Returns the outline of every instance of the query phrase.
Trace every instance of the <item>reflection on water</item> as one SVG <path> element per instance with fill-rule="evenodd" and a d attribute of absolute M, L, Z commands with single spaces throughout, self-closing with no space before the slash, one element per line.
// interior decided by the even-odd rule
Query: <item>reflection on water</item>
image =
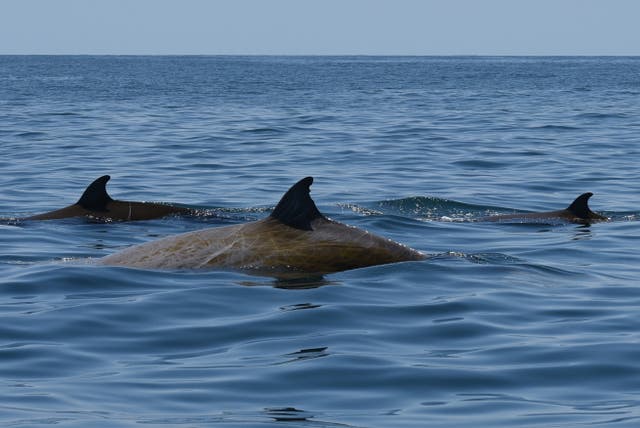
<path fill-rule="evenodd" d="M 308 276 L 308 274 L 296 272 L 278 272 L 276 275 L 270 272 L 260 273 L 251 270 L 250 274 L 269 276 L 275 276 L 277 277 L 271 280 L 255 281 L 242 281 L 238 283 L 241 285 L 250 287 L 257 286 L 263 286 L 267 285 L 277 288 L 294 290 L 298 289 L 300 290 L 316 288 L 329 285 L 339 285 L 340 281 L 327 279 L 323 276 Z"/>
<path fill-rule="evenodd" d="M 593 236 L 591 228 L 589 225 L 581 225 L 583 226 L 576 227 L 574 237 L 571 239 L 576 240 L 588 240 L 593 238 Z"/>

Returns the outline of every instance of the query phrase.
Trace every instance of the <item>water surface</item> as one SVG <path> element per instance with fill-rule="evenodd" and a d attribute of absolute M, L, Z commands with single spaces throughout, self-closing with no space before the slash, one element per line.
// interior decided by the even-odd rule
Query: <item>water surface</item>
<path fill-rule="evenodd" d="M 0 56 L 0 278 L 0 424 L 27 428 L 54 424 L 61 427 L 208 426 L 368 427 L 421 426 L 638 426 L 640 415 L 640 305 L 638 239 L 640 68 L 639 58 L 363 57 L 92 57 Z M 291 184 L 308 174 L 316 178 L 311 192 L 321 211 L 332 218 L 394 239 L 432 255 L 429 260 L 368 268 L 293 281 L 222 271 L 155 271 L 93 266 L 84 262 L 135 244 L 182 232 L 264 218 Z M 200 208 L 205 215 L 125 223 L 71 219 L 37 222 L 11 220 L 72 204 L 93 179 L 110 173 L 109 191 L 117 199 L 172 202 Z M 614 221 L 586 226 L 567 224 L 494 224 L 473 221 L 488 214 L 561 209 L 586 190 L 594 193 L 590 207 Z"/>

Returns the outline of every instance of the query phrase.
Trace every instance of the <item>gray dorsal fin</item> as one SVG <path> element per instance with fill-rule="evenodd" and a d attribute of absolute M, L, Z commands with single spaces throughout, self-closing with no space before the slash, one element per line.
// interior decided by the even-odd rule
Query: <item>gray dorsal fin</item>
<path fill-rule="evenodd" d="M 313 182 L 313 177 L 306 177 L 295 184 L 286 192 L 271 214 L 270 216 L 291 227 L 303 230 L 312 230 L 311 223 L 315 219 L 323 217 L 317 208 L 310 196 L 310 187 Z"/>
<path fill-rule="evenodd" d="M 110 179 L 110 175 L 105 175 L 100 177 L 91 183 L 86 189 L 77 203 L 79 205 L 87 210 L 98 211 L 107 211 L 106 205 L 113 200 L 108 194 L 106 190 L 106 184 Z"/>
<path fill-rule="evenodd" d="M 588 201 L 591 196 L 593 196 L 593 193 L 587 192 L 577 197 L 571 204 L 567 209 L 569 211 L 577 217 L 584 219 L 594 218 L 595 213 L 591 211 L 588 205 Z"/>

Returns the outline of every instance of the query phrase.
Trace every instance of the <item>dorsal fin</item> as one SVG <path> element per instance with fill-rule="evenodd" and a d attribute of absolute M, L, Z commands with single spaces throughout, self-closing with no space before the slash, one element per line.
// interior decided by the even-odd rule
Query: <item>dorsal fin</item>
<path fill-rule="evenodd" d="M 98 211 L 107 211 L 106 205 L 113 200 L 108 194 L 106 190 L 106 184 L 110 179 L 110 175 L 105 175 L 100 177 L 91 183 L 86 189 L 77 203 L 79 205 L 87 210 Z"/>
<path fill-rule="evenodd" d="M 588 205 L 588 201 L 591 196 L 593 196 L 594 193 L 588 192 L 577 197 L 571 204 L 567 209 L 569 211 L 577 217 L 584 219 L 594 218 L 594 216 L 600 217 L 591 211 Z"/>
<path fill-rule="evenodd" d="M 310 187 L 313 182 L 313 177 L 306 177 L 295 184 L 286 192 L 271 214 L 270 216 L 291 227 L 303 230 L 312 230 L 311 223 L 312 220 L 323 217 L 317 208 L 310 196 Z"/>

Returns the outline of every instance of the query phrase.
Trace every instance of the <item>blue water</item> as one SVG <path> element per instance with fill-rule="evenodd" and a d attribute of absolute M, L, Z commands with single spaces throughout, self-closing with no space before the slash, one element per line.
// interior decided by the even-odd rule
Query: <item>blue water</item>
<path fill-rule="evenodd" d="M 484 426 L 552 427 L 597 426 L 634 427 L 640 425 L 640 222 L 640 58 L 166 57 L 91 57 L 1 56 L 0 61 L 0 345 L 0 426 L 22 427 L 255 426 L 317 427 Z M 264 218 L 289 186 L 308 174 L 316 178 L 311 192 L 321 211 L 335 219 L 386 236 L 433 255 L 426 261 L 373 267 L 291 282 L 227 271 L 154 271 L 92 266 L 84 261 L 166 235 Z M 171 202 L 199 208 L 204 215 L 125 223 L 71 219 L 36 222 L 15 220 L 74 203 L 91 180 L 110 173 L 109 192 L 117 199 Z M 590 207 L 613 221 L 594 225 L 485 223 L 474 221 L 487 214 L 560 209 L 587 190 L 594 193 Z"/>

